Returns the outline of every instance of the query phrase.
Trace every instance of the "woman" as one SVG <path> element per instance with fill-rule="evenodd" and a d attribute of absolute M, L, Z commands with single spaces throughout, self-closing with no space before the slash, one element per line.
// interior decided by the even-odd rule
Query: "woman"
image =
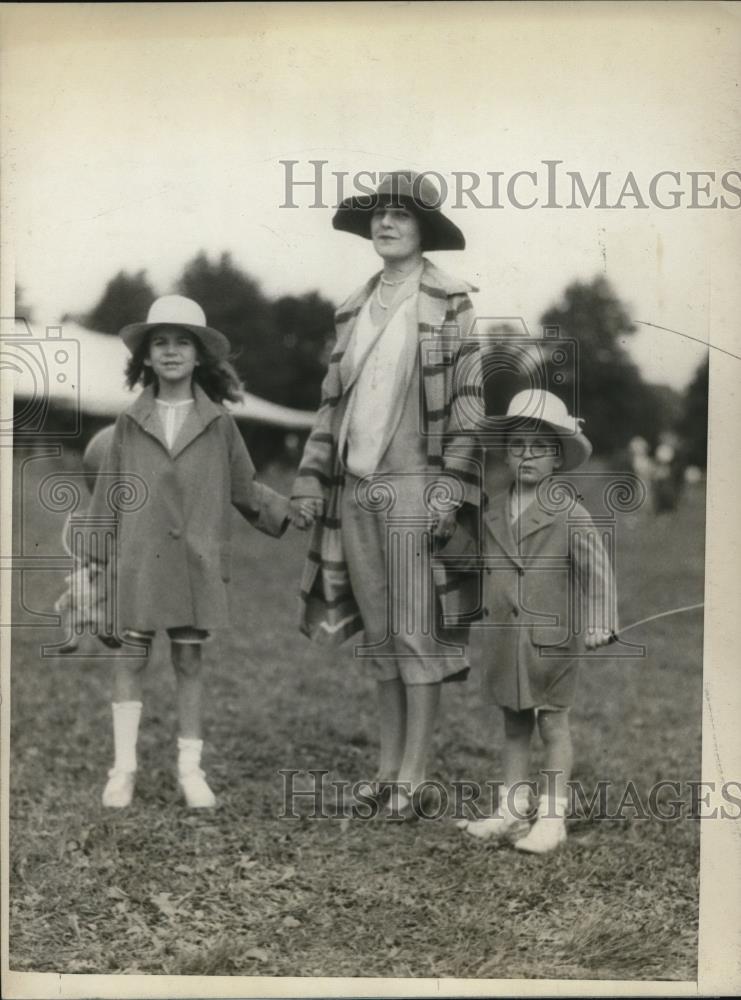
<path fill-rule="evenodd" d="M 337 340 L 324 383 L 317 420 L 305 448 L 293 492 L 294 519 L 315 527 L 302 581 L 302 632 L 338 643 L 365 631 L 366 644 L 354 647 L 356 656 L 373 671 L 378 689 L 380 716 L 380 758 L 375 795 L 393 784 L 389 815 L 413 819 L 412 794 L 424 781 L 442 682 L 466 678 L 465 628 L 445 628 L 441 614 L 451 616 L 476 604 L 475 577 L 449 573 L 431 554 L 431 532 L 440 547 L 457 530 L 458 540 L 477 522 L 480 477 L 472 435 L 477 419 L 476 354 L 473 341 L 466 343 L 474 322 L 469 285 L 446 275 L 422 256 L 425 250 L 464 249 L 463 233 L 437 208 L 437 191 L 423 176 L 402 172 L 384 175 L 375 196 L 344 200 L 333 219 L 333 228 L 371 239 L 384 269 L 348 299 L 336 314 Z M 404 528 L 404 559 L 391 558 L 392 518 Z M 436 512 L 432 503 L 436 490 L 450 501 Z"/>

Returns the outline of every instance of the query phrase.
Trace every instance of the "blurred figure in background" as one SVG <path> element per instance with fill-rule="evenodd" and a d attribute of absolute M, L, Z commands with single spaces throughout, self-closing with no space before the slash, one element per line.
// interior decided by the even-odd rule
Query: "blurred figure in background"
<path fill-rule="evenodd" d="M 650 455 L 650 447 L 648 441 L 639 435 L 630 440 L 628 447 L 631 471 L 641 479 L 648 489 L 653 479 L 654 473 L 654 463 Z"/>
<path fill-rule="evenodd" d="M 681 457 L 681 452 L 676 435 L 669 433 L 663 433 L 655 451 L 653 464 L 652 489 L 652 496 L 655 514 L 659 514 L 675 510 L 679 502 L 684 482 L 684 464 Z"/>

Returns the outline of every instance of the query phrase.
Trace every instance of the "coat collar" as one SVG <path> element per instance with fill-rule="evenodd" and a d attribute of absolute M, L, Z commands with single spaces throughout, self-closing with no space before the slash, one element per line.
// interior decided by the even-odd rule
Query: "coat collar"
<path fill-rule="evenodd" d="M 147 433 L 154 437 L 163 447 L 172 458 L 176 457 L 216 419 L 224 413 L 224 409 L 211 400 L 205 392 L 198 384 L 194 382 L 193 387 L 195 404 L 190 410 L 174 444 L 172 451 L 168 448 L 157 412 L 156 396 L 153 385 L 146 386 L 128 411 L 128 415 Z"/>
<path fill-rule="evenodd" d="M 509 491 L 507 490 L 491 498 L 488 507 L 484 513 L 484 522 L 487 529 L 504 552 L 521 568 L 520 556 L 513 532 L 509 516 Z"/>
<path fill-rule="evenodd" d="M 447 274 L 427 259 L 423 257 L 423 268 L 420 280 L 420 290 L 436 297 L 441 297 L 441 292 L 446 297 L 457 294 L 468 294 L 478 290 L 475 286 Z M 382 271 L 378 271 L 362 286 L 353 293 L 337 310 L 336 319 L 360 308 L 372 293 L 379 281 Z"/>
<path fill-rule="evenodd" d="M 513 524 L 510 519 L 509 510 L 511 491 L 509 489 L 492 498 L 490 506 L 483 516 L 488 529 L 502 549 L 519 565 L 523 555 L 522 544 L 526 538 L 554 522 L 556 514 L 543 510 L 535 500 Z"/>

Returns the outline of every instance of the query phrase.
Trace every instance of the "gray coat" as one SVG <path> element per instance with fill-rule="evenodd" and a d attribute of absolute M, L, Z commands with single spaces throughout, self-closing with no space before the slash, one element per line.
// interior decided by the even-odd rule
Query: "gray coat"
<path fill-rule="evenodd" d="M 225 408 L 212 402 L 199 386 L 194 386 L 195 401 L 170 453 L 161 430 L 152 386 L 145 389 L 129 409 L 119 416 L 109 450 L 98 475 L 90 511 L 92 517 L 109 515 L 112 484 L 120 483 L 119 497 L 125 497 L 127 487 L 140 494 L 143 483 L 146 496 L 124 504 L 119 519 L 116 564 L 118 629 L 153 630 L 182 626 L 210 629 L 228 626 L 227 582 L 230 576 L 230 508 L 233 504 L 256 528 L 272 536 L 281 536 L 287 525 L 288 501 L 268 487 L 255 481 L 255 470 L 237 426 Z"/>
<path fill-rule="evenodd" d="M 497 496 L 483 518 L 483 549 L 487 564 L 482 576 L 484 613 L 480 644 L 483 648 L 485 692 L 494 703 L 518 710 L 548 705 L 567 707 L 573 701 L 578 663 L 585 653 L 583 632 L 589 625 L 617 632 L 617 602 L 612 567 L 598 529 L 586 509 L 577 502 L 570 511 L 550 512 L 533 502 L 513 526 L 508 515 L 509 493 Z"/>

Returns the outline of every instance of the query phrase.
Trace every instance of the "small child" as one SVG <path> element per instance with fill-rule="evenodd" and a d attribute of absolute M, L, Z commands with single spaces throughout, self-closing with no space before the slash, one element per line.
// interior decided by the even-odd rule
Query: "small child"
<path fill-rule="evenodd" d="M 484 682 L 486 699 L 503 708 L 505 725 L 504 780 L 496 816 L 457 824 L 477 839 L 508 838 L 518 850 L 542 854 L 559 846 L 566 838 L 567 787 L 573 757 L 568 712 L 574 696 L 580 654 L 611 642 L 617 629 L 615 587 L 609 560 L 588 512 L 576 501 L 562 510 L 554 494 L 549 507 L 546 481 L 555 471 L 568 472 L 588 461 L 592 446 L 558 397 L 546 391 L 525 391 L 512 398 L 506 418 L 506 464 L 513 480 L 508 491 L 494 500 L 484 517 L 485 556 L 493 558 L 484 575 L 486 664 Z M 536 724 L 545 746 L 549 795 L 541 785 L 537 817 L 532 827 L 527 820 L 530 810 L 530 788 L 527 782 L 531 740 Z M 584 638 L 577 634 L 573 622 L 584 622 Z"/>
<path fill-rule="evenodd" d="M 229 625 L 226 583 L 229 578 L 231 504 L 256 527 L 271 536 L 281 536 L 290 520 L 288 500 L 254 479 L 254 466 L 235 422 L 221 403 L 239 398 L 241 385 L 227 358 L 230 346 L 226 336 L 208 326 L 200 305 L 177 294 L 158 298 L 151 306 L 146 322 L 127 326 L 119 333 L 132 355 L 126 370 L 127 385 L 145 387 L 137 399 L 116 421 L 112 440 L 98 475 L 89 514 L 110 516 L 111 497 L 129 490 L 129 503 L 118 516 L 118 540 L 114 573 L 117 595 L 111 597 L 125 653 L 138 645 L 142 655 L 115 657 L 113 719 L 115 758 L 103 795 L 103 806 L 122 809 L 131 803 L 137 766 L 136 747 L 142 704 L 142 677 L 155 631 L 167 630 L 177 683 L 179 785 L 190 808 L 210 808 L 216 801 L 200 767 L 202 678 L 201 647 L 212 631 Z M 91 548 L 91 559 L 105 560 Z"/>

